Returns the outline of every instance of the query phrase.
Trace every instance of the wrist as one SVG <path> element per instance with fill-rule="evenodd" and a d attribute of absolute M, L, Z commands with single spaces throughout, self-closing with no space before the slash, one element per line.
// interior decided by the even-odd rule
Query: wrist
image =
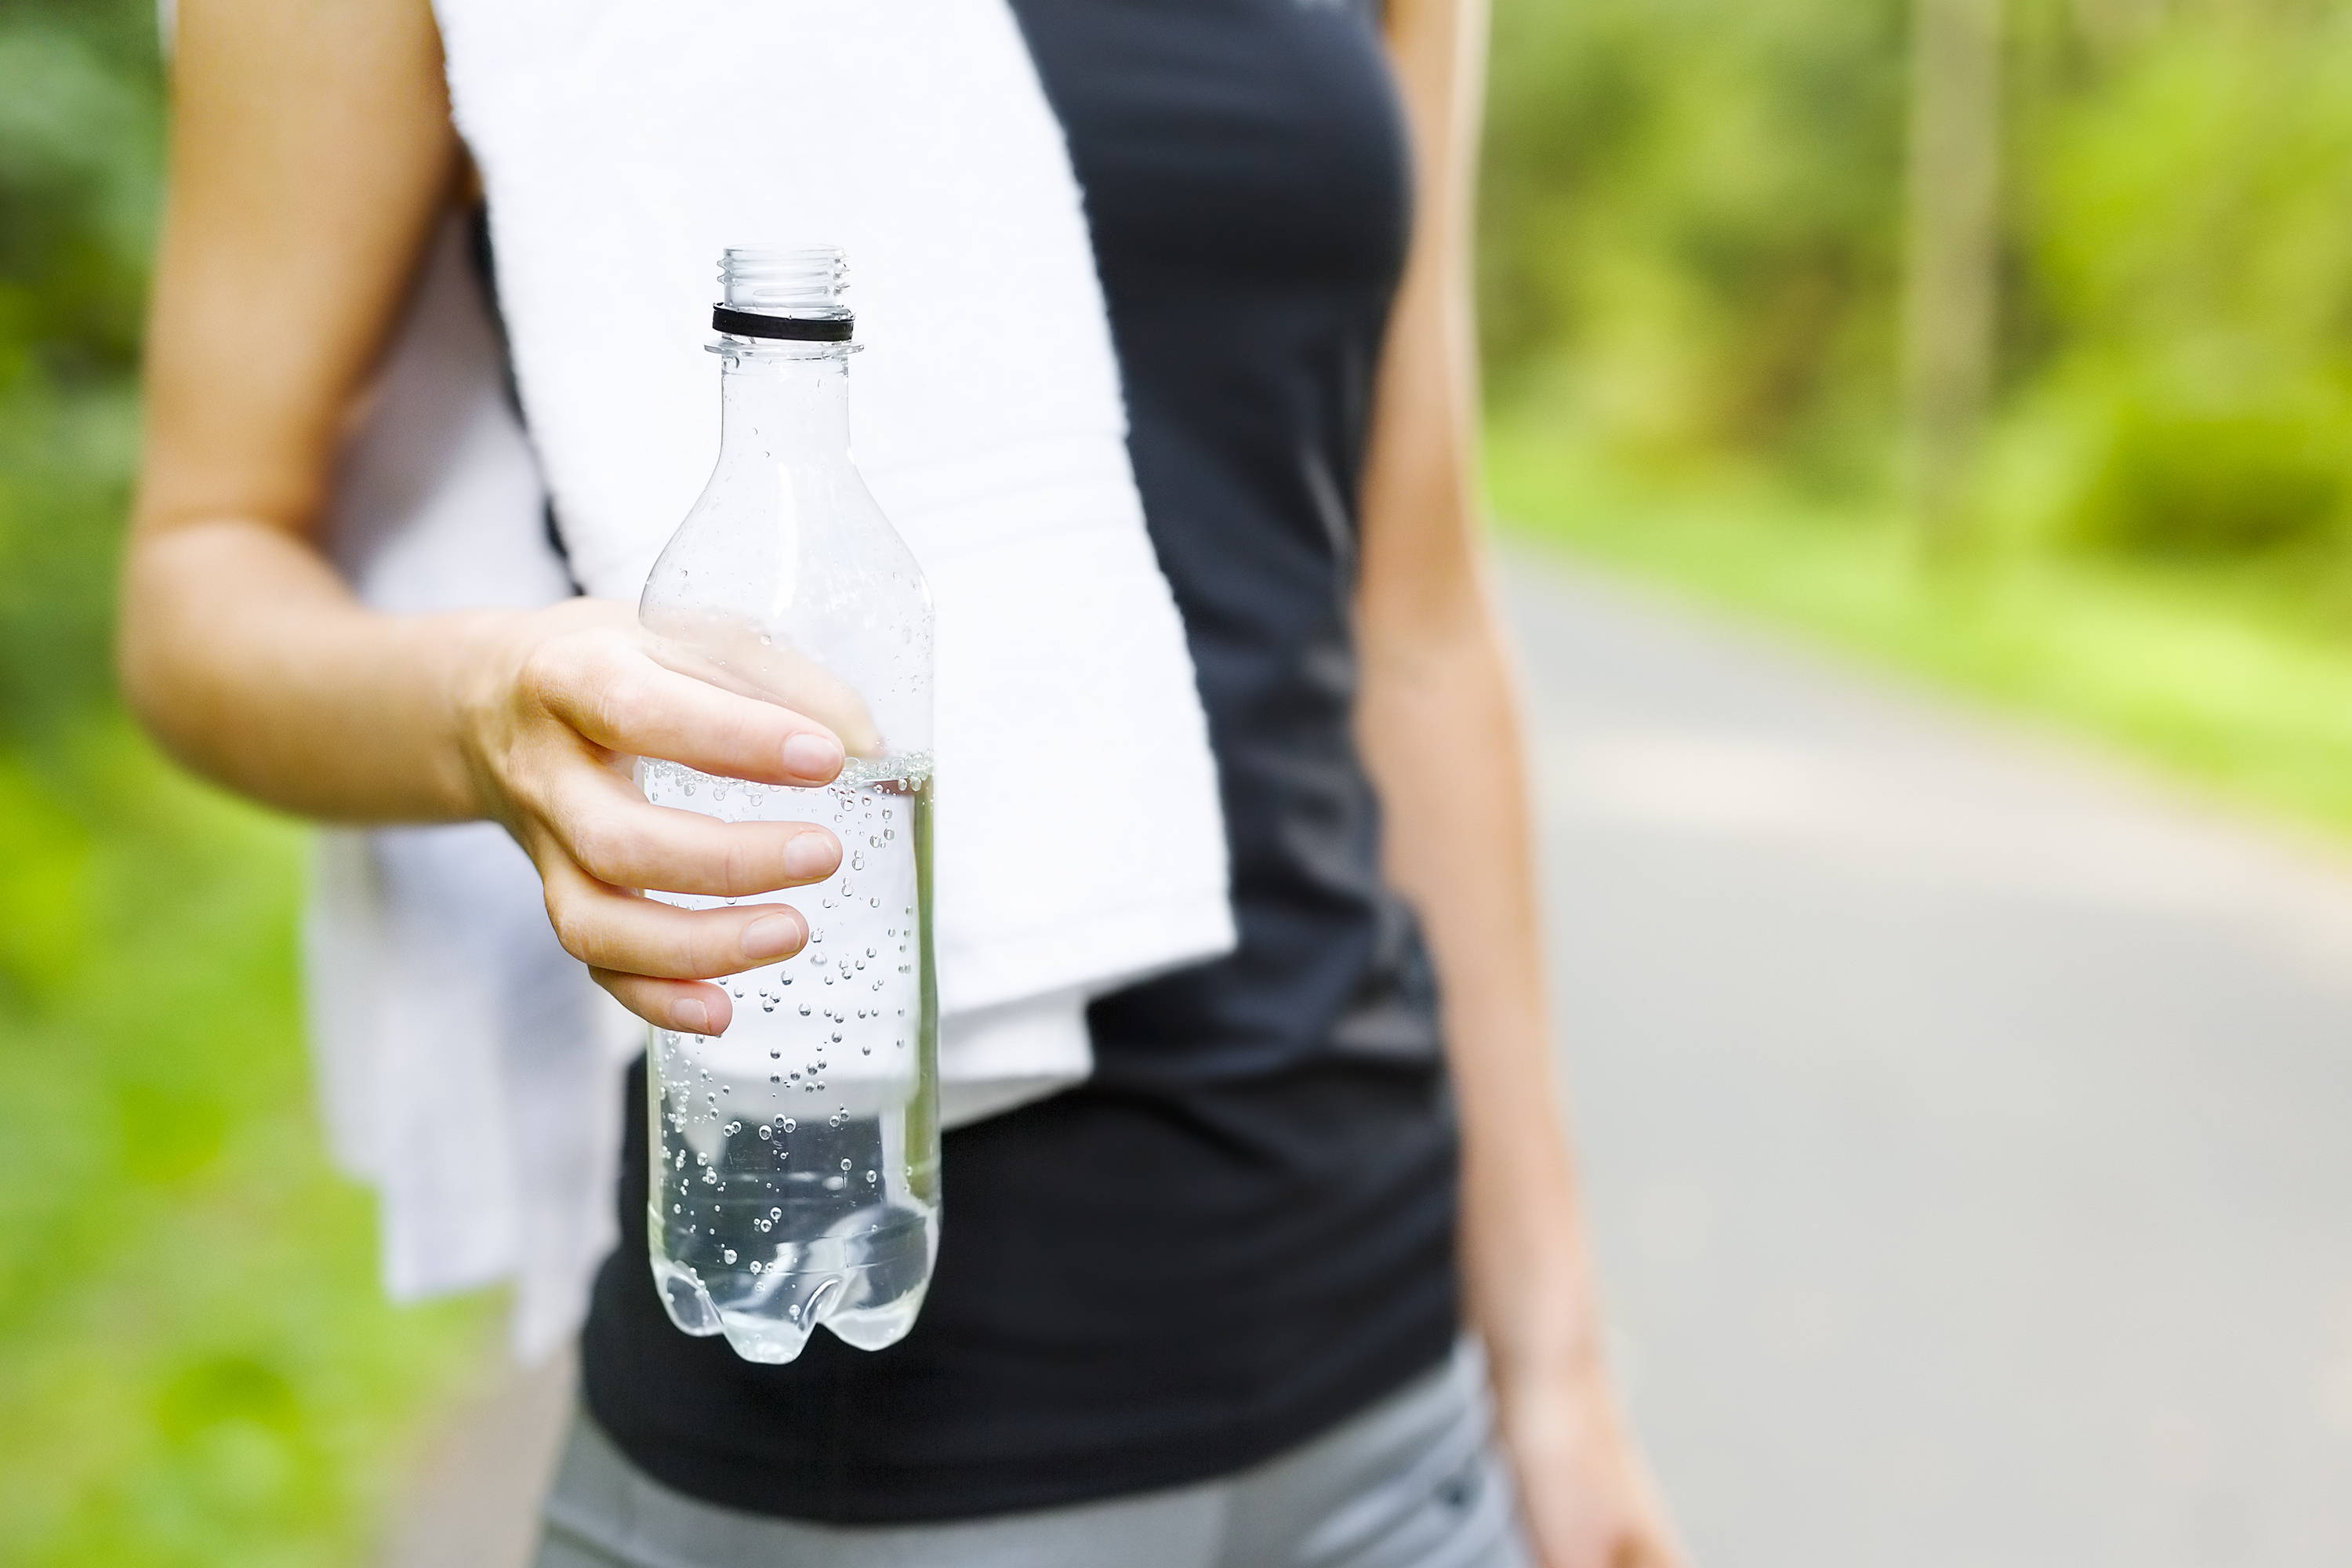
<path fill-rule="evenodd" d="M 441 742 L 434 750 L 439 763 L 437 786 L 457 818 L 505 820 L 502 794 L 494 787 L 489 757 L 529 646 L 527 612 L 487 610 L 461 612 L 439 619 L 435 641 L 439 649 L 433 699 L 434 722 Z"/>
<path fill-rule="evenodd" d="M 1544 1266 L 1489 1270 L 1473 1292 L 1474 1313 L 1496 1388 L 1543 1384 L 1592 1375 L 1605 1366 L 1603 1333 L 1598 1305 L 1580 1253 L 1559 1248 Z"/>

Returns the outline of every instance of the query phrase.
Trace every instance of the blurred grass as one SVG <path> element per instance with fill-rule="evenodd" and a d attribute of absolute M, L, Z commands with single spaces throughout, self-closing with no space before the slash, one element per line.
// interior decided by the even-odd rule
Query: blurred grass
<path fill-rule="evenodd" d="M 482 1344 L 483 1310 L 475 1302 L 404 1312 L 383 1304 L 376 1286 L 370 1203 L 324 1168 L 301 1061 L 291 935 L 299 844 L 296 831 L 187 781 L 159 760 L 117 712 L 100 708 L 32 747 L 0 753 L 0 1563 L 33 1568 L 237 1568 L 356 1563 L 418 1418 L 462 1373 Z"/>
<path fill-rule="evenodd" d="M 420 1417 L 462 1378 L 483 1345 L 486 1311 L 477 1301 L 404 1312 L 381 1300 L 369 1201 L 325 1167 L 306 1079 L 297 1013 L 293 935 L 301 834 L 186 779 L 151 751 L 105 688 L 106 608 L 134 432 L 120 384 L 61 391 L 21 387 L 0 406 L 0 1563 L 29 1568 L 216 1568 L 355 1563 Z"/>
<path fill-rule="evenodd" d="M 2024 549 L 1994 542 L 1957 573 L 1923 573 L 1906 520 L 1892 507 L 1809 497 L 1762 473 L 1719 472 L 1708 479 L 1646 477 L 1575 443 L 1538 408 L 1518 407 L 1490 420 L 1486 451 L 1493 505 L 1510 531 L 1745 618 L 1786 626 L 1829 646 L 2101 739 L 2249 806 L 2352 834 L 2352 651 L 2328 574 L 2297 563 L 2267 561 L 2233 571 Z"/>

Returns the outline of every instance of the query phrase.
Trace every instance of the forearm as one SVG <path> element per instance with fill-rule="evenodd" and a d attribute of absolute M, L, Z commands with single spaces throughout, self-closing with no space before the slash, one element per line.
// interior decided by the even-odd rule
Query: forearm
<path fill-rule="evenodd" d="M 1521 742 L 1513 689 L 1486 580 L 1475 477 L 1476 383 L 1470 300 L 1470 201 L 1484 48 L 1484 7 L 1474 0 L 1400 0 L 1388 10 L 1400 86 L 1413 125 L 1419 215 L 1382 363 L 1364 492 L 1365 550 L 1360 603 L 1365 672 L 1360 732 L 1381 788 L 1390 874 L 1418 907 L 1437 962 L 1464 1137 L 1464 1248 L 1471 1308 L 1502 1371 L 1584 1354 L 1593 1331 L 1574 1196 L 1550 1055 Z"/>
<path fill-rule="evenodd" d="M 492 613 L 406 617 L 380 615 L 360 605 L 317 552 L 284 529 L 256 521 L 223 520 L 184 523 L 136 535 L 126 566 L 121 658 L 124 691 L 135 711 L 165 746 L 191 768 L 247 796 L 304 816 L 349 820 L 454 820 L 480 815 L 483 808 L 458 738 L 463 672 L 482 663 L 507 619 Z"/>
<path fill-rule="evenodd" d="M 1437 967 L 1463 1139 L 1463 1258 L 1471 1314 L 1496 1360 L 1499 1382 L 1591 1355 L 1596 1325 L 1551 1049 L 1521 737 L 1509 668 L 1481 595 L 1470 595 L 1456 618 L 1414 636 L 1368 639 L 1363 713 L 1366 748 L 1381 784 L 1389 874 L 1418 909 Z"/>

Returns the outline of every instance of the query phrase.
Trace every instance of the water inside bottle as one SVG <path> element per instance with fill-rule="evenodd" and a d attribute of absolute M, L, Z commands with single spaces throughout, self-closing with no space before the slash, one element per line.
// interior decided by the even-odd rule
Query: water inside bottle
<path fill-rule="evenodd" d="M 922 1302 L 937 1246 L 936 1099 L 927 930 L 931 767 L 928 753 L 850 759 L 833 784 L 811 789 L 747 784 L 653 760 L 638 764 L 638 781 L 649 802 L 734 821 L 807 821 L 830 826 L 843 845 L 842 866 L 831 879 L 789 894 L 810 923 L 811 940 L 801 954 L 719 981 L 734 1000 L 734 1021 L 720 1037 L 654 1029 L 649 1052 L 650 1182 L 648 1220 L 654 1271 L 671 1320 L 688 1334 L 723 1333 L 738 1354 L 761 1363 L 793 1361 L 820 1323 L 856 1347 L 877 1350 L 905 1335 Z M 740 900 L 656 893 L 679 907 L 708 908 Z"/>

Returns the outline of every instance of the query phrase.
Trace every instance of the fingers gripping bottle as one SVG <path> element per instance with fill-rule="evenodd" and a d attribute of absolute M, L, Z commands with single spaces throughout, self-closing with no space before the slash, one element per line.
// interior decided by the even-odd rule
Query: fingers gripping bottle
<path fill-rule="evenodd" d="M 853 317 L 839 300 L 845 270 L 838 250 L 727 251 L 711 350 L 721 361 L 722 447 L 710 479 L 647 578 L 639 616 L 676 667 L 821 721 L 841 737 L 848 755 L 837 781 L 821 789 L 773 786 L 706 775 L 661 760 L 640 761 L 637 780 L 649 802 L 732 821 L 816 821 L 839 837 L 843 861 L 834 877 L 793 895 L 811 931 L 802 953 L 720 981 L 734 1000 L 733 1023 L 720 1037 L 652 1029 L 648 1053 L 650 1263 L 671 1321 L 691 1335 L 723 1334 L 739 1355 L 759 1363 L 793 1360 L 820 1323 L 860 1349 L 886 1347 L 907 1333 L 924 1298 L 938 1243 L 940 1167 L 929 872 L 932 619 L 927 588 L 912 554 L 877 508 L 848 457 L 846 375 Z M 699 909 L 738 900 L 655 892 L 675 905 Z"/>

